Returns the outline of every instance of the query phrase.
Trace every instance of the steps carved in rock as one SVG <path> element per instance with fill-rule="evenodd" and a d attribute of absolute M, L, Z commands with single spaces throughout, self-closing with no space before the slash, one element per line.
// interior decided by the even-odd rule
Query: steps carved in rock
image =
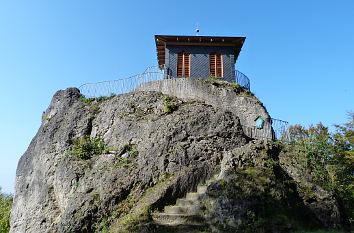
<path fill-rule="evenodd" d="M 181 198 L 177 199 L 176 204 L 174 205 L 165 206 L 164 212 L 153 213 L 152 217 L 155 223 L 161 226 L 204 226 L 204 220 L 202 216 L 202 212 L 200 206 L 200 201 L 205 194 L 207 190 L 208 186 L 211 182 L 211 179 L 203 185 L 198 185 L 196 192 L 190 192 L 186 194 L 185 198 Z"/>

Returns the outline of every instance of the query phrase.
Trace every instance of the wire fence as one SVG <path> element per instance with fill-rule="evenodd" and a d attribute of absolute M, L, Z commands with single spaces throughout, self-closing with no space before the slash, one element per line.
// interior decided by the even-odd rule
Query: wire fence
<path fill-rule="evenodd" d="M 88 83 L 84 84 L 79 87 L 80 91 L 85 97 L 90 98 L 98 98 L 96 97 L 115 95 L 123 94 L 135 91 L 143 84 L 154 81 L 162 80 L 166 78 L 164 72 L 156 66 L 152 66 L 145 69 L 143 73 L 126 78 L 108 81 L 104 81 L 95 83 Z M 263 139 L 261 138 L 269 139 L 273 140 L 273 139 L 289 141 L 288 130 L 288 122 L 282 120 L 276 119 L 272 119 L 271 124 L 266 124 L 263 129 L 257 129 L 256 127 L 244 126 L 244 130 L 245 134 L 252 138 Z M 247 76 L 237 70 L 235 72 L 235 81 L 242 87 L 250 91 L 250 82 Z M 176 79 L 173 77 L 169 76 L 168 79 Z"/>
<path fill-rule="evenodd" d="M 235 79 L 236 83 L 237 83 L 242 87 L 248 90 L 249 92 L 250 90 L 250 81 L 248 77 L 244 74 L 241 72 L 237 70 L 235 72 Z"/>
<path fill-rule="evenodd" d="M 259 139 L 279 140 L 284 141 L 289 141 L 288 126 L 288 122 L 281 120 L 272 118 L 271 120 L 271 124 L 265 124 L 263 128 L 259 129 L 255 126 L 252 127 L 248 126 L 243 126 L 244 133 L 250 138 Z"/>
<path fill-rule="evenodd" d="M 279 120 L 281 119 L 276 119 L 272 118 L 272 126 L 274 138 L 280 140 L 289 141 L 289 136 L 288 131 L 289 125 L 287 121 Z"/>
<path fill-rule="evenodd" d="M 153 81 L 162 80 L 164 76 L 163 72 L 155 72 L 145 71 L 144 73 L 136 75 L 126 78 L 114 80 L 95 83 L 88 83 L 84 84 L 79 87 L 80 92 L 88 98 L 96 98 L 102 96 L 106 96 L 123 94 L 135 91 L 137 87 L 138 87 L 142 84 Z"/>
<path fill-rule="evenodd" d="M 163 70 L 161 70 L 156 66 L 151 66 L 146 68 L 144 72 L 130 77 L 115 80 L 105 81 L 94 83 L 88 83 L 84 84 L 79 87 L 81 93 L 89 98 L 96 98 L 102 96 L 109 96 L 113 94 L 116 95 L 122 94 L 135 91 L 142 84 L 153 81 L 161 80 L 166 78 Z M 242 87 L 250 91 L 250 82 L 247 76 L 237 70 L 235 72 L 235 81 Z M 168 76 L 169 79 L 173 79 L 176 77 Z"/>

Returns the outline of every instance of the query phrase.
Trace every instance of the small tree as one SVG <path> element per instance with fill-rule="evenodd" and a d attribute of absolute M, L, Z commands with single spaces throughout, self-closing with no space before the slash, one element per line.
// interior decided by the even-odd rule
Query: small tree
<path fill-rule="evenodd" d="M 335 125 L 337 131 L 331 134 L 326 126 L 320 123 L 307 129 L 299 125 L 296 125 L 289 128 L 289 134 L 291 142 L 287 151 L 310 176 L 309 177 L 312 181 L 321 186 L 336 193 L 341 202 L 352 228 L 354 227 L 354 139 L 354 113 L 349 113 L 349 121 L 341 125 Z"/>
<path fill-rule="evenodd" d="M 336 125 L 337 130 L 333 137 L 335 142 L 335 146 L 336 152 L 333 158 L 334 175 L 332 181 L 337 192 L 343 203 L 343 205 L 349 218 L 350 224 L 354 229 L 354 113 L 349 113 L 349 121 L 342 125 Z"/>
<path fill-rule="evenodd" d="M 0 188 L 0 233 L 5 233 L 9 232 L 10 228 L 10 215 L 12 203 L 12 196 L 10 195 L 3 194 L 1 191 L 1 186 Z"/>

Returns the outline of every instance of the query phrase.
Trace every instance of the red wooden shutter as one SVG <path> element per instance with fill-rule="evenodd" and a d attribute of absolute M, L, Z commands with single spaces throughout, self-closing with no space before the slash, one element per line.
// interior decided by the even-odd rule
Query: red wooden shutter
<path fill-rule="evenodd" d="M 209 56 L 210 72 L 210 76 L 217 77 L 223 77 L 223 66 L 222 55 L 220 54 L 210 54 Z"/>
<path fill-rule="evenodd" d="M 223 77 L 223 73 L 222 60 L 222 56 L 221 54 L 217 54 L 216 57 L 216 76 L 219 77 Z"/>
<path fill-rule="evenodd" d="M 177 77 L 190 77 L 190 54 L 188 53 L 178 53 L 177 62 Z"/>
<path fill-rule="evenodd" d="M 178 53 L 177 64 L 177 77 L 182 77 L 183 75 L 183 53 Z"/>
<path fill-rule="evenodd" d="M 216 54 L 211 54 L 209 55 L 210 71 L 210 76 L 215 77 L 216 75 Z"/>
<path fill-rule="evenodd" d="M 184 71 L 183 76 L 186 77 L 190 77 L 190 54 L 186 53 L 182 54 L 184 55 Z"/>

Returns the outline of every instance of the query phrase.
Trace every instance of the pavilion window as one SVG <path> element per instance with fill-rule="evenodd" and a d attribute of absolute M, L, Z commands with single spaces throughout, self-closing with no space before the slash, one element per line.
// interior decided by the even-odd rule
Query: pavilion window
<path fill-rule="evenodd" d="M 215 77 L 223 78 L 223 61 L 222 54 L 212 53 L 214 54 L 209 54 L 209 60 L 210 72 L 210 76 Z"/>
<path fill-rule="evenodd" d="M 190 77 L 190 55 L 189 53 L 181 52 L 183 53 L 178 53 L 177 64 L 177 77 Z"/>

